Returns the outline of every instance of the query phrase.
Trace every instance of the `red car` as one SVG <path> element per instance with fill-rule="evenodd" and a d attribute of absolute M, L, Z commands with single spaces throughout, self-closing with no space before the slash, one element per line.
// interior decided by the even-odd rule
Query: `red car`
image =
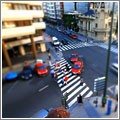
<path fill-rule="evenodd" d="M 37 63 L 35 66 L 35 70 L 39 76 L 46 75 L 48 74 L 48 70 L 47 69 L 44 65 L 43 63 Z"/>
<path fill-rule="evenodd" d="M 81 72 L 83 68 L 83 62 L 82 61 L 79 61 L 75 62 L 73 67 L 72 70 L 72 74 L 81 74 Z"/>
<path fill-rule="evenodd" d="M 77 53 L 72 53 L 71 58 L 70 56 L 70 61 L 73 62 L 74 62 L 78 61 L 78 57 Z"/>
<path fill-rule="evenodd" d="M 77 39 L 79 37 L 75 36 L 77 35 L 71 34 L 69 36 L 74 39 Z"/>

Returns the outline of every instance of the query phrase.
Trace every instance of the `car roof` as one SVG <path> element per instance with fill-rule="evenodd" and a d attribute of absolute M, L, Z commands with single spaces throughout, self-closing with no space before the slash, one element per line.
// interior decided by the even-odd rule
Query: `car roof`
<path fill-rule="evenodd" d="M 39 67 L 45 65 L 42 63 L 36 63 L 36 66 Z"/>
<path fill-rule="evenodd" d="M 58 40 L 58 38 L 56 37 L 52 37 L 53 40 Z"/>
<path fill-rule="evenodd" d="M 78 61 L 73 64 L 75 65 L 79 65 L 83 62 L 82 61 Z"/>
<path fill-rule="evenodd" d="M 72 55 L 77 55 L 77 53 L 72 53 Z"/>

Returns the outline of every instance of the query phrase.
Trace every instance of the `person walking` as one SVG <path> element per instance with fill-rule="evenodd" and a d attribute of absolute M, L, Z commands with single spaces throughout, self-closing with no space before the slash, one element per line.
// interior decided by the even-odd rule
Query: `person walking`
<path fill-rule="evenodd" d="M 57 79 L 58 74 L 57 71 L 54 73 L 54 77 Z"/>
<path fill-rule="evenodd" d="M 48 56 L 48 60 L 51 60 L 51 53 L 49 51 Z"/>
<path fill-rule="evenodd" d="M 78 98 L 78 103 L 83 104 L 81 93 Z"/>
<path fill-rule="evenodd" d="M 67 63 L 66 65 L 66 71 L 69 71 L 70 69 Z"/>
<path fill-rule="evenodd" d="M 68 81 L 68 77 L 66 75 L 64 78 L 65 83 L 67 84 Z"/>
<path fill-rule="evenodd" d="M 56 72 L 52 69 L 50 72 L 50 73 L 52 77 L 53 79 L 54 77 L 54 73 Z"/>
<path fill-rule="evenodd" d="M 83 86 L 83 78 L 81 78 L 80 86 Z"/>
<path fill-rule="evenodd" d="M 61 80 L 62 86 L 64 83 L 64 78 L 62 78 Z"/>

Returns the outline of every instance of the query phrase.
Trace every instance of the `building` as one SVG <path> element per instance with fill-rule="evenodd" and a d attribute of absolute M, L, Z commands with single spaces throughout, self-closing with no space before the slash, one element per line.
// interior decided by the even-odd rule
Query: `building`
<path fill-rule="evenodd" d="M 110 11 L 106 5 L 107 4 L 103 2 L 101 3 L 97 3 L 99 4 L 94 3 L 90 3 L 90 6 L 89 11 L 84 14 L 79 15 L 78 18 L 79 19 L 78 23 L 79 29 L 79 33 L 92 38 L 93 39 L 100 41 L 108 41 L 109 37 L 110 27 L 111 20 Z M 113 32 L 113 39 L 116 39 L 115 31 L 117 22 L 117 17 L 115 13 L 114 17 Z"/>
<path fill-rule="evenodd" d="M 63 12 L 64 12 L 63 6 L 63 2 L 43 2 L 43 8 L 45 16 L 45 20 L 48 22 L 50 22 L 54 24 L 56 24 L 57 22 L 58 25 L 62 23 Z"/>
<path fill-rule="evenodd" d="M 47 27 L 43 21 L 44 14 L 42 8 L 42 2 L 37 2 L 23 1 L 16 1 L 12 2 L 8 1 L 6 2 L 2 2 L 2 46 L 3 60 L 6 60 L 8 66 L 12 67 L 12 63 L 11 58 L 15 53 L 18 55 L 24 56 L 29 53 L 33 54 L 35 60 L 36 59 L 38 58 L 37 52 L 44 52 L 46 51 L 46 47 L 45 42 L 43 35 L 43 31 L 41 31 Z M 25 48 L 29 48 L 29 50 L 27 49 Z"/>

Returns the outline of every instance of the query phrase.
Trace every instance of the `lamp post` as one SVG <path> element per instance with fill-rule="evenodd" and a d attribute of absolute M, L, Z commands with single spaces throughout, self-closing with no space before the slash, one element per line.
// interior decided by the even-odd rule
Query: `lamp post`
<path fill-rule="evenodd" d="M 115 2 L 113 2 L 112 14 L 111 19 L 110 31 L 109 42 L 108 47 L 107 60 L 106 68 L 105 79 L 104 88 L 102 102 L 102 107 L 105 107 L 106 101 L 106 94 L 107 88 L 108 74 L 109 70 L 110 56 L 111 43 L 112 37 L 112 30 L 113 22 L 114 14 L 114 10 Z"/>

